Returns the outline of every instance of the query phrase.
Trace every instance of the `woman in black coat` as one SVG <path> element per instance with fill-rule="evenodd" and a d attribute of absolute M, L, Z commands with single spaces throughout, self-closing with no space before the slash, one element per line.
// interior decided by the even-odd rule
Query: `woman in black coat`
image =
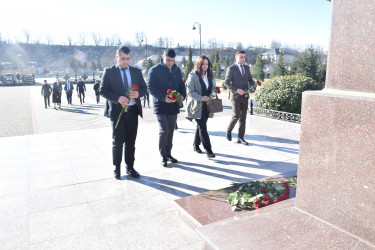
<path fill-rule="evenodd" d="M 61 111 L 61 101 L 62 89 L 62 85 L 58 79 L 57 82 L 54 82 L 53 87 L 53 91 L 52 100 L 54 104 L 54 107 L 57 111 L 56 105 L 57 103 L 59 108 Z"/>

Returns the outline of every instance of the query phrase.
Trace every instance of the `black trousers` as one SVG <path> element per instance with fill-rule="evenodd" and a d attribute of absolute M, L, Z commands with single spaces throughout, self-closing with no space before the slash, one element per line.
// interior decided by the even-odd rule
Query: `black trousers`
<path fill-rule="evenodd" d="M 146 98 L 147 100 L 148 107 L 150 107 L 149 100 L 149 93 L 148 92 L 144 95 L 143 106 L 144 108 L 145 106 L 146 102 Z"/>
<path fill-rule="evenodd" d="M 44 99 L 45 107 L 47 107 L 47 102 L 49 107 L 50 105 L 50 96 L 44 96 Z"/>
<path fill-rule="evenodd" d="M 82 105 L 82 101 L 84 104 L 85 100 L 85 92 L 83 91 L 81 92 L 80 90 L 79 93 L 80 102 Z"/>
<path fill-rule="evenodd" d="M 113 165 L 119 170 L 122 160 L 123 150 L 125 160 L 126 168 L 132 169 L 134 165 L 135 143 L 137 134 L 138 124 L 138 116 L 139 112 L 137 106 L 133 105 L 128 107 L 128 111 L 124 112 L 116 129 L 114 129 L 118 119 L 111 121 L 112 129 L 112 139 L 113 137 L 112 147 Z"/>
<path fill-rule="evenodd" d="M 202 114 L 201 119 L 195 119 L 197 125 L 196 126 L 196 130 L 195 134 L 194 143 L 193 144 L 194 148 L 198 148 L 202 141 L 202 143 L 204 148 L 209 152 L 211 152 L 211 145 L 209 136 L 207 130 L 207 122 L 209 115 L 207 110 L 207 106 L 205 102 L 203 102 L 202 105 Z"/>
<path fill-rule="evenodd" d="M 231 100 L 232 108 L 232 117 L 230 122 L 227 128 L 227 131 L 231 132 L 236 124 L 239 119 L 239 127 L 238 138 L 243 138 L 245 133 L 246 124 L 246 120 L 249 100 L 243 96 L 240 96 L 235 99 Z"/>
<path fill-rule="evenodd" d="M 96 95 L 96 100 L 98 104 L 100 101 L 100 95 Z"/>
<path fill-rule="evenodd" d="M 164 157 L 171 155 L 171 150 L 173 146 L 173 142 L 172 144 L 173 138 L 174 130 L 177 118 L 177 114 L 172 115 L 162 114 L 156 114 L 159 125 L 159 151 L 161 156 Z"/>
<path fill-rule="evenodd" d="M 66 93 L 68 104 L 72 104 L 72 92 L 68 93 Z"/>

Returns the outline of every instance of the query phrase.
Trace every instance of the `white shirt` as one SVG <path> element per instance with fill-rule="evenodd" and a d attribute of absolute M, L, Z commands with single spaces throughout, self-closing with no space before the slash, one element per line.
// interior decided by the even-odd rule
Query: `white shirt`
<path fill-rule="evenodd" d="M 241 69 L 241 64 L 237 64 L 239 69 L 242 75 L 242 69 Z M 245 74 L 245 67 L 243 66 L 243 73 Z M 243 65 L 245 65 L 243 64 Z"/>
<path fill-rule="evenodd" d="M 206 72 L 202 79 L 203 79 L 203 80 L 205 84 L 207 89 L 208 89 L 209 85 L 209 82 L 207 76 L 207 72 Z"/>

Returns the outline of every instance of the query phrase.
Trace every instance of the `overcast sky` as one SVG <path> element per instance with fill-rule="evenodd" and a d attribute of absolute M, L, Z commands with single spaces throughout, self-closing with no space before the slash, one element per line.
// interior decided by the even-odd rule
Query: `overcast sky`
<path fill-rule="evenodd" d="M 269 46 L 272 39 L 279 40 L 282 44 L 297 45 L 311 44 L 327 49 L 329 41 L 331 12 L 331 3 L 326 0 L 241 0 L 237 1 L 213 0 L 192 0 L 186 1 L 180 0 L 121 0 L 110 0 L 104 1 L 90 0 L 28 0 L 12 1 L 6 0 L 1 3 L 0 28 L 2 39 L 10 39 L 10 41 L 25 41 L 24 29 L 30 30 L 32 42 L 41 37 L 40 41 L 44 43 L 47 34 L 51 36 L 54 44 L 68 44 L 67 37 L 70 33 L 74 41 L 78 41 L 79 32 L 85 32 L 89 43 L 91 43 L 91 32 L 101 33 L 103 37 L 118 34 L 122 40 L 135 42 L 135 34 L 138 30 L 144 32 L 149 44 L 154 44 L 158 37 L 165 37 L 172 38 L 175 45 L 179 44 L 188 46 L 199 40 L 199 30 L 192 31 L 193 22 L 200 22 L 202 29 L 202 42 L 206 42 L 213 38 L 227 46 L 241 41 L 244 46 L 252 45 L 257 46 L 264 45 Z"/>

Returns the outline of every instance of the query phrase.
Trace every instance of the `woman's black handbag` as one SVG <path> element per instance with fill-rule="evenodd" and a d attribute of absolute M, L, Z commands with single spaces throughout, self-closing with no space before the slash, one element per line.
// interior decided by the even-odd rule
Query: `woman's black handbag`
<path fill-rule="evenodd" d="M 214 113 L 223 112 L 223 110 L 222 99 L 218 99 L 216 96 L 216 99 L 211 99 L 209 103 L 209 105 L 207 105 L 208 113 Z"/>

